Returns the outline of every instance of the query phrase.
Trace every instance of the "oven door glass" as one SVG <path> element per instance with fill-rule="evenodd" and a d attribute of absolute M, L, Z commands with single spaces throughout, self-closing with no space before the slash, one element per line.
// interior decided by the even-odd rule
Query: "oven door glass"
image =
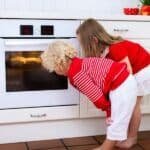
<path fill-rule="evenodd" d="M 5 52 L 6 75 L 6 91 L 10 92 L 13 91 L 23 91 L 42 90 L 54 90 L 67 89 L 68 87 L 68 82 L 66 77 L 62 76 L 60 76 L 54 73 L 50 73 L 42 67 L 40 57 L 41 51 L 21 51 L 21 49 L 18 53 L 18 51 L 9 51 Z"/>

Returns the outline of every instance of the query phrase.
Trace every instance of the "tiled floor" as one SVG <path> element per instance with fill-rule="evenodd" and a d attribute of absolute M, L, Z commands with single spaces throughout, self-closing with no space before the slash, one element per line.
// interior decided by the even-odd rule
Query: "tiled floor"
<path fill-rule="evenodd" d="M 85 137 L 66 139 L 52 140 L 40 141 L 23 143 L 5 144 L 1 144 L 0 146 L 0 150 L 91 150 L 96 147 L 100 145 L 102 145 L 101 144 L 105 138 L 105 136 L 93 136 L 91 137 Z M 150 131 L 146 131 L 148 132 L 141 132 L 139 133 L 139 137 L 138 144 L 131 149 L 129 150 L 150 150 Z"/>

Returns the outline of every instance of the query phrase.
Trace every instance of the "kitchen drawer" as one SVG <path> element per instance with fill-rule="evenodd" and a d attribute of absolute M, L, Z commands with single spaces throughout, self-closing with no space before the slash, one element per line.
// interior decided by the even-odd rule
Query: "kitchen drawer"
<path fill-rule="evenodd" d="M 115 35 L 119 35 L 125 38 L 150 38 L 150 22 L 143 22 L 127 21 L 99 21 L 110 34 Z"/>
<path fill-rule="evenodd" d="M 66 119 L 79 118 L 79 106 L 60 106 L 58 107 L 48 107 L 34 108 L 14 109 L 0 110 L 0 124 L 12 123 L 27 122 L 43 121 L 54 120 Z"/>

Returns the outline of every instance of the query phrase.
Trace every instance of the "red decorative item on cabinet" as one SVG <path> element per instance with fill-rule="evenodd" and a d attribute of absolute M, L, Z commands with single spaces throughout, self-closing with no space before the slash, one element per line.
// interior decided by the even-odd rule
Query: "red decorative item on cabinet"
<path fill-rule="evenodd" d="M 144 5 L 141 7 L 140 14 L 143 15 L 150 15 L 150 5 Z"/>
<path fill-rule="evenodd" d="M 141 15 L 150 15 L 150 0 L 141 0 L 139 1 L 143 4 L 142 5 L 140 12 Z"/>
<path fill-rule="evenodd" d="M 123 10 L 125 15 L 138 15 L 139 13 L 139 8 L 137 7 L 133 8 L 124 8 Z"/>

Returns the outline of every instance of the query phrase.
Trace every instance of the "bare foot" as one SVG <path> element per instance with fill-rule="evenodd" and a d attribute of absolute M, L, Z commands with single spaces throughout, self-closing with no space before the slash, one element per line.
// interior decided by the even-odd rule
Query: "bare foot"
<path fill-rule="evenodd" d="M 132 137 L 128 138 L 128 139 L 123 141 L 117 142 L 116 146 L 120 148 L 123 148 L 128 149 L 135 145 L 137 142 L 137 137 Z"/>

